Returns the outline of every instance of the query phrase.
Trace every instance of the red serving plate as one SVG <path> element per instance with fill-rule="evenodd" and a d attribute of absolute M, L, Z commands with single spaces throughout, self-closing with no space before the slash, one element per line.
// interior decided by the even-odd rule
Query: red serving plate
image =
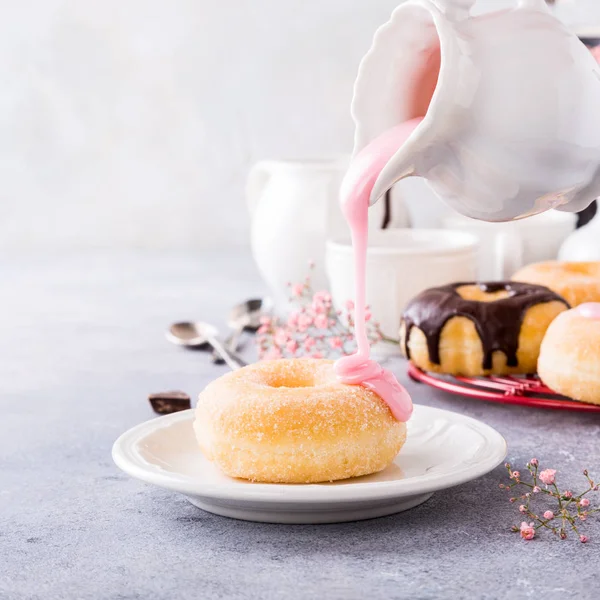
<path fill-rule="evenodd" d="M 464 377 L 443 375 L 423 371 L 409 362 L 408 374 L 414 380 L 453 394 L 493 402 L 551 409 L 600 413 L 600 406 L 596 405 L 583 403 L 557 394 L 547 387 L 543 383 L 537 376 L 516 376 Z"/>

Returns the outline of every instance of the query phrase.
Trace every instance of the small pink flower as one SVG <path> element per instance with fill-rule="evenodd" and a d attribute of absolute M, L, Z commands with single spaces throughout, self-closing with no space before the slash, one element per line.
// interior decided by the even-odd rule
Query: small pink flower
<path fill-rule="evenodd" d="M 371 320 L 372 318 L 372 314 L 368 309 L 365 313 L 365 321 L 367 322 Z"/>
<path fill-rule="evenodd" d="M 546 520 L 552 520 L 554 517 L 554 513 L 551 511 L 549 510 L 545 512 L 544 513 L 543 515 Z"/>
<path fill-rule="evenodd" d="M 336 336 L 329 339 L 329 344 L 332 349 L 339 349 L 343 347 L 343 340 L 339 337 Z"/>
<path fill-rule="evenodd" d="M 326 313 L 328 309 L 327 308 L 323 303 L 316 300 L 313 300 L 311 306 L 313 313 L 317 315 L 325 314 Z"/>
<path fill-rule="evenodd" d="M 299 313 L 298 311 L 293 311 L 289 314 L 287 322 L 288 327 L 293 328 L 294 328 L 298 325 Z"/>
<path fill-rule="evenodd" d="M 276 360 L 281 358 L 282 357 L 280 349 L 275 347 L 271 347 L 263 356 L 263 360 Z"/>
<path fill-rule="evenodd" d="M 532 490 L 533 493 L 537 493 L 541 492 L 541 488 L 538 486 L 534 486 Z"/>
<path fill-rule="evenodd" d="M 274 342 L 277 346 L 282 347 L 286 345 L 289 340 L 289 334 L 285 329 L 281 328 L 277 328 L 273 338 Z"/>
<path fill-rule="evenodd" d="M 295 355 L 298 350 L 299 346 L 296 340 L 291 339 L 286 343 L 286 348 L 289 353 L 293 355 Z"/>
<path fill-rule="evenodd" d="M 352 300 L 348 300 L 345 304 L 345 307 L 347 311 L 353 311 L 355 306 L 354 302 Z"/>
<path fill-rule="evenodd" d="M 563 495 L 564 497 L 569 499 L 572 498 L 573 495 L 571 491 L 567 490 L 568 491 L 565 491 Z"/>
<path fill-rule="evenodd" d="M 304 284 L 299 283 L 297 284 L 292 285 L 291 290 L 293 296 L 298 297 L 302 297 L 302 296 L 304 292 Z"/>
<path fill-rule="evenodd" d="M 535 467 L 537 467 L 539 464 L 539 462 L 537 458 L 533 458 L 530 460 L 530 464 Z"/>
<path fill-rule="evenodd" d="M 534 523 L 527 524 L 526 522 L 522 522 L 520 528 L 520 534 L 522 538 L 526 540 L 530 540 L 534 538 L 535 534 Z"/>
<path fill-rule="evenodd" d="M 306 332 L 313 323 L 313 318 L 305 314 L 300 314 L 298 317 L 298 321 L 297 328 L 300 333 Z"/>
<path fill-rule="evenodd" d="M 544 484 L 546 485 L 550 485 L 554 483 L 555 481 L 556 470 L 552 469 L 546 469 L 542 471 L 541 471 L 539 475 L 539 477 Z"/>
<path fill-rule="evenodd" d="M 584 535 L 580 535 L 580 537 L 579 538 L 581 543 L 586 543 L 590 540 L 589 539 L 588 537 Z"/>
<path fill-rule="evenodd" d="M 526 513 L 527 511 L 527 509 L 525 505 L 520 505 L 519 507 L 519 511 L 522 513 Z"/>
<path fill-rule="evenodd" d="M 262 325 L 267 327 L 270 326 L 272 322 L 272 318 L 268 316 L 262 316 L 260 319 L 261 326 Z"/>
<path fill-rule="evenodd" d="M 270 328 L 265 325 L 263 325 L 257 330 L 257 334 L 264 334 L 268 332 Z"/>
<path fill-rule="evenodd" d="M 329 325 L 329 321 L 326 314 L 318 314 L 314 319 L 314 325 L 316 328 L 324 330 L 328 329 Z"/>
<path fill-rule="evenodd" d="M 303 344 L 305 351 L 310 352 L 312 348 L 316 345 L 316 341 L 314 338 L 310 337 L 306 337 Z"/>
<path fill-rule="evenodd" d="M 589 499 L 585 498 L 582 498 L 579 503 L 581 507 L 587 507 L 591 504 L 590 503 Z"/>
<path fill-rule="evenodd" d="M 330 293 L 326 291 L 319 291 L 314 294 L 313 299 L 313 300 L 326 305 L 331 303 L 332 299 Z"/>
<path fill-rule="evenodd" d="M 324 357 L 322 352 L 318 351 L 317 352 L 313 352 L 311 356 L 315 359 L 321 359 Z"/>
<path fill-rule="evenodd" d="M 511 474 L 511 478 L 517 480 L 520 478 L 520 472 L 518 471 L 513 471 Z"/>

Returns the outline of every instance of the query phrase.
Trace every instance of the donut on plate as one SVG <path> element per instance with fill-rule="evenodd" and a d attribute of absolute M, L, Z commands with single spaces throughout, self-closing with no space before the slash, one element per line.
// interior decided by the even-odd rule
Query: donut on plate
<path fill-rule="evenodd" d="M 588 302 L 600 302 L 600 262 L 572 262 L 550 261 L 529 265 L 518 271 L 512 278 L 513 280 L 533 284 L 542 285 L 552 290 L 567 300 L 572 307 Z"/>
<path fill-rule="evenodd" d="M 363 386 L 341 384 L 333 370 L 333 361 L 312 359 L 284 359 L 260 362 L 227 374 L 208 385 L 199 397 L 194 428 L 202 452 L 230 477 L 273 483 L 312 483 L 339 480 L 378 472 L 390 465 L 404 444 L 406 437 L 406 424 L 396 420 L 385 402 L 377 395 Z"/>
<path fill-rule="evenodd" d="M 557 315 L 569 308 L 565 300 L 545 287 L 513 282 L 495 282 L 491 283 L 458 283 L 427 290 L 411 301 L 404 312 L 400 330 L 401 345 L 404 355 L 423 370 L 454 375 L 475 376 L 535 373 L 542 339 L 548 327 Z"/>
<path fill-rule="evenodd" d="M 558 393 L 580 401 L 600 405 L 600 303 L 585 303 L 574 309 L 560 314 L 550 326 L 542 343 L 538 365 L 539 376 L 546 385 Z"/>

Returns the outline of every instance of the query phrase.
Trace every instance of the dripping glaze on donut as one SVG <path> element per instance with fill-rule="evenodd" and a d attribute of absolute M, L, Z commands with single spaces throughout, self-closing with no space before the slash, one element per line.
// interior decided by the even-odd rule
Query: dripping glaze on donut
<path fill-rule="evenodd" d="M 410 359 L 409 339 L 412 328 L 416 327 L 422 331 L 427 341 L 429 359 L 433 364 L 440 365 L 441 361 L 439 346 L 443 328 L 452 317 L 464 317 L 472 321 L 481 341 L 483 352 L 483 369 L 492 369 L 494 351 L 502 351 L 506 356 L 507 366 L 512 367 L 518 366 L 517 354 L 522 323 L 528 310 L 536 305 L 555 301 L 563 303 L 569 309 L 569 305 L 562 297 L 545 287 L 522 283 L 501 281 L 489 283 L 457 283 L 427 290 L 411 301 L 405 310 L 403 317 L 405 328 L 404 350 L 406 357 Z M 462 297 L 459 292 L 460 288 L 476 286 L 483 292 L 490 294 L 505 292 L 509 294 L 497 300 L 485 301 L 470 300 Z"/>

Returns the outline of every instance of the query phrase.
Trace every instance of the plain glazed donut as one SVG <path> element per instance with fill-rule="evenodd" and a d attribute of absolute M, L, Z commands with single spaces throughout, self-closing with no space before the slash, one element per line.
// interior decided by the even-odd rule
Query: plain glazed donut
<path fill-rule="evenodd" d="M 194 428 L 202 452 L 230 477 L 272 483 L 314 483 L 345 479 L 379 472 L 391 464 L 405 442 L 407 425 L 394 419 L 388 406 L 378 395 L 362 386 L 341 384 L 335 375 L 332 361 L 311 359 L 287 359 L 260 362 L 227 374 L 208 385 L 199 397 Z"/>
<path fill-rule="evenodd" d="M 576 400 L 600 405 L 600 303 L 582 304 L 577 308 L 561 314 L 550 326 L 542 343 L 538 366 L 539 375 L 545 384 L 556 392 Z"/>
<path fill-rule="evenodd" d="M 549 325 L 558 314 L 568 309 L 566 301 L 545 287 L 519 283 L 495 282 L 491 283 L 459 283 L 427 290 L 412 300 L 404 311 L 400 334 L 402 351 L 414 364 L 423 370 L 453 375 L 476 376 L 535 373 L 542 339 Z"/>
<path fill-rule="evenodd" d="M 517 281 L 545 286 L 563 297 L 573 307 L 588 302 L 600 302 L 600 262 L 569 262 L 552 261 L 548 262 L 538 263 L 529 265 L 520 270 L 511 278 Z"/>

